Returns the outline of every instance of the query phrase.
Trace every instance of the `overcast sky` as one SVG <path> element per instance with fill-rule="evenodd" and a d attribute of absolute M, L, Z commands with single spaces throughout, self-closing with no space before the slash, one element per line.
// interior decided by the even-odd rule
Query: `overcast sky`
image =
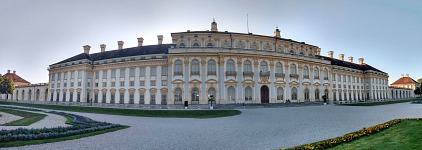
<path fill-rule="evenodd" d="M 107 44 L 107 50 L 117 49 L 117 41 L 121 40 L 125 42 L 124 47 L 130 47 L 137 46 L 137 37 L 143 37 L 145 45 L 157 44 L 157 35 L 164 35 L 164 43 L 171 43 L 170 32 L 183 32 L 187 30 L 210 30 L 210 24 L 214 16 L 220 31 L 247 32 L 246 21 L 246 14 L 249 14 L 249 29 L 254 34 L 267 35 L 272 36 L 276 26 L 280 28 L 282 37 L 308 43 L 322 48 L 321 55 L 327 55 L 327 51 L 333 50 L 336 58 L 341 53 L 345 54 L 345 58 L 353 56 L 356 63 L 359 57 L 365 58 L 365 62 L 390 74 L 390 83 L 395 81 L 403 74 L 410 74 L 415 80 L 422 77 L 422 70 L 419 66 L 422 60 L 422 45 L 422 1 L 418 0 L 309 0 L 278 0 L 274 1 L 260 0 L 251 1 L 217 0 L 204 1 L 200 0 L 150 0 L 146 1 L 136 0 L 20 0 L 0 0 L 0 74 L 5 74 L 8 69 L 17 71 L 17 74 L 32 83 L 48 82 L 48 75 L 47 66 L 83 52 L 83 45 L 91 45 L 91 53 L 100 52 L 99 44 Z"/>

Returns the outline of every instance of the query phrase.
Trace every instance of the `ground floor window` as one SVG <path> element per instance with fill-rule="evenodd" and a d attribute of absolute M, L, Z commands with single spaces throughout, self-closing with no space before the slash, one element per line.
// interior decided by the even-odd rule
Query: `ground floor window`
<path fill-rule="evenodd" d="M 134 104 L 134 92 L 129 92 L 129 104 Z"/>
<path fill-rule="evenodd" d="M 152 105 L 156 104 L 156 100 L 155 93 L 152 93 L 150 96 L 150 104 Z"/>
<path fill-rule="evenodd" d="M 305 89 L 304 92 L 304 96 L 305 100 L 310 100 L 309 95 L 309 89 Z"/>
<path fill-rule="evenodd" d="M 124 97 L 124 92 L 120 92 L 119 95 L 120 95 L 119 104 L 124 104 L 124 100 L 125 96 Z"/>
<path fill-rule="evenodd" d="M 144 93 L 140 93 L 140 97 L 139 104 L 145 104 L 145 94 Z"/>
<path fill-rule="evenodd" d="M 229 86 L 231 87 L 228 87 L 227 92 L 227 97 L 228 101 L 235 101 L 236 98 L 235 93 L 236 95 L 235 90 L 235 88 L 233 86 Z"/>
<path fill-rule="evenodd" d="M 63 95 L 63 102 L 66 102 L 66 92 L 64 92 Z"/>
<path fill-rule="evenodd" d="M 81 93 L 79 92 L 77 92 L 77 102 L 80 102 L 81 97 Z"/>
<path fill-rule="evenodd" d="M 315 89 L 315 100 L 319 101 L 320 99 L 320 93 L 319 89 Z"/>
<path fill-rule="evenodd" d="M 245 101 L 251 101 L 252 99 L 252 88 L 248 86 L 245 88 Z"/>
<path fill-rule="evenodd" d="M 102 95 L 102 103 L 106 103 L 106 92 L 103 92 Z"/>
<path fill-rule="evenodd" d="M 291 99 L 293 100 L 297 100 L 297 88 L 293 87 L 291 90 Z"/>
<path fill-rule="evenodd" d="M 161 98 L 161 103 L 162 105 L 166 105 L 167 103 L 167 94 L 166 93 L 162 93 Z"/>
<path fill-rule="evenodd" d="M 70 99 L 69 97 L 69 102 L 73 102 L 73 92 L 70 92 L 70 97 L 69 95 Z"/>
<path fill-rule="evenodd" d="M 282 87 L 278 87 L 277 90 L 277 100 L 284 100 L 284 89 Z"/>
<path fill-rule="evenodd" d="M 113 104 L 115 103 L 115 93 L 111 93 L 110 96 L 110 103 Z"/>
<path fill-rule="evenodd" d="M 94 103 L 98 103 L 98 93 L 94 93 Z"/>
<path fill-rule="evenodd" d="M 56 101 L 59 101 L 60 94 L 61 93 L 57 92 L 56 97 Z"/>

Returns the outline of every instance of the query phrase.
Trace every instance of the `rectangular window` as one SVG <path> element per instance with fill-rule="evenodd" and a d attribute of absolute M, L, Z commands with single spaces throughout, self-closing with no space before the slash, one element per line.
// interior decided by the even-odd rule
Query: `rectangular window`
<path fill-rule="evenodd" d="M 124 104 L 124 92 L 121 92 L 120 95 L 119 103 L 122 104 Z"/>
<path fill-rule="evenodd" d="M 81 86 L 81 82 L 78 82 L 78 86 L 80 87 Z"/>
<path fill-rule="evenodd" d="M 140 81 L 140 86 L 145 86 L 145 81 Z"/>
<path fill-rule="evenodd" d="M 115 82 L 111 82 L 111 87 L 115 87 Z"/>
<path fill-rule="evenodd" d="M 154 80 L 150 82 L 151 87 L 152 86 L 156 86 L 156 81 Z"/>
<path fill-rule="evenodd" d="M 99 85 L 100 84 L 96 82 L 95 85 L 95 87 L 98 87 Z"/>
<path fill-rule="evenodd" d="M 59 73 L 58 76 L 58 81 L 61 81 L 61 73 Z"/>
<path fill-rule="evenodd" d="M 69 102 L 73 102 L 73 92 L 70 92 L 69 98 Z"/>
<path fill-rule="evenodd" d="M 102 94 L 102 103 L 106 103 L 106 93 L 104 91 Z"/>
<path fill-rule="evenodd" d="M 87 87 L 90 87 L 91 86 L 89 81 L 87 84 Z"/>
<path fill-rule="evenodd" d="M 98 103 L 98 93 L 94 93 L 94 103 Z"/>
<path fill-rule="evenodd" d="M 67 83 L 64 83 L 64 87 L 67 87 Z"/>
<path fill-rule="evenodd" d="M 89 72 L 87 72 L 87 78 L 90 79 L 91 79 L 91 73 Z"/>
<path fill-rule="evenodd" d="M 141 67 L 140 70 L 140 75 L 141 77 L 145 77 L 145 68 Z"/>
<path fill-rule="evenodd" d="M 125 78 L 125 69 L 120 69 L 120 78 Z"/>
<path fill-rule="evenodd" d="M 57 88 L 60 88 L 60 85 L 62 84 L 58 83 Z"/>
<path fill-rule="evenodd" d="M 102 87 L 107 87 L 107 82 L 102 82 Z"/>
<path fill-rule="evenodd" d="M 74 79 L 74 72 L 71 72 L 71 79 Z"/>
<path fill-rule="evenodd" d="M 151 76 L 156 76 L 156 67 L 151 67 Z"/>
<path fill-rule="evenodd" d="M 135 75 L 135 68 L 130 68 L 130 77 L 134 77 Z"/>
<path fill-rule="evenodd" d="M 115 103 L 115 93 L 111 93 L 110 103 L 113 104 Z"/>
<path fill-rule="evenodd" d="M 167 80 L 162 80 L 162 86 L 167 86 Z"/>
<path fill-rule="evenodd" d="M 134 81 L 130 81 L 130 86 L 134 86 Z"/>
<path fill-rule="evenodd" d="M 64 80 L 67 80 L 67 72 L 65 72 L 64 75 Z"/>
<path fill-rule="evenodd" d="M 152 105 L 156 104 L 156 100 L 155 93 L 152 93 L 150 96 L 150 104 Z"/>
<path fill-rule="evenodd" d="M 99 79 L 99 72 L 97 72 L 99 71 L 95 72 L 95 79 Z"/>
<path fill-rule="evenodd" d="M 145 104 L 145 97 L 144 93 L 140 93 L 140 99 L 139 104 Z"/>
<path fill-rule="evenodd" d="M 123 81 L 121 81 L 120 84 L 121 87 L 124 87 L 125 86 L 125 82 Z"/>
<path fill-rule="evenodd" d="M 167 71 L 167 67 L 165 66 L 163 66 L 162 69 L 162 76 L 167 76 L 168 75 Z"/>
<path fill-rule="evenodd" d="M 116 78 L 116 70 L 112 70 L 111 73 L 111 78 Z"/>
<path fill-rule="evenodd" d="M 71 82 L 71 87 L 74 87 L 74 82 Z"/>
<path fill-rule="evenodd" d="M 103 79 L 106 79 L 107 77 L 107 70 L 104 70 L 103 73 Z"/>
<path fill-rule="evenodd" d="M 80 102 L 81 97 L 81 93 L 79 92 L 77 92 L 77 102 Z"/>
<path fill-rule="evenodd" d="M 167 94 L 163 93 L 161 96 L 161 103 L 162 105 L 166 105 L 167 103 Z"/>
<path fill-rule="evenodd" d="M 129 95 L 129 104 L 134 104 L 134 92 L 130 92 Z"/>
<path fill-rule="evenodd" d="M 82 71 L 78 71 L 78 79 L 81 79 L 82 77 Z"/>

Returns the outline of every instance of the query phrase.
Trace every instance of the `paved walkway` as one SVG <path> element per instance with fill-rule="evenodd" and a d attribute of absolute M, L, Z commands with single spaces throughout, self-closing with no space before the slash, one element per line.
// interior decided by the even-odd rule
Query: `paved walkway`
<path fill-rule="evenodd" d="M 121 150 L 132 149 L 173 149 L 177 150 L 184 149 L 249 149 L 253 150 L 258 149 L 269 149 L 286 148 L 336 137 L 342 135 L 397 118 L 412 117 L 422 117 L 422 105 L 406 103 L 368 107 L 344 106 L 337 106 L 333 105 L 319 106 L 272 108 L 243 109 L 241 115 L 231 117 L 208 119 L 153 118 L 121 116 L 81 113 L 76 113 L 96 120 L 122 124 L 132 126 L 127 129 L 100 135 L 79 139 L 60 142 L 6 149 L 19 149 L 28 150 L 37 149 L 50 150 L 59 149 L 63 150 L 84 149 L 117 149 Z"/>
<path fill-rule="evenodd" d="M 39 112 L 29 111 L 27 112 L 35 113 L 46 114 L 47 116 L 43 118 L 43 119 L 28 126 L 0 126 L 0 130 L 5 129 L 3 130 L 8 130 L 21 128 L 25 128 L 29 129 L 34 128 L 42 128 L 46 127 L 49 128 L 62 126 L 61 127 L 71 126 L 66 124 L 65 123 L 67 119 L 65 117 L 58 115 L 49 113 Z M 27 111 L 25 110 L 18 110 L 21 111 Z M 18 115 L 17 117 L 19 117 Z"/>
<path fill-rule="evenodd" d="M 19 116 L 18 116 L 3 112 L 0 112 L 0 125 L 15 121 L 24 118 Z"/>

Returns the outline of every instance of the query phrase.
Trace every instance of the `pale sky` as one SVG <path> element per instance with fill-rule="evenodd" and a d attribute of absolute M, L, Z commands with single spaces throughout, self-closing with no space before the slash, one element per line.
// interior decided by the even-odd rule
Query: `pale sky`
<path fill-rule="evenodd" d="M 280 0 L 273 1 L 267 0 L 248 1 L 244 0 L 189 0 L 149 0 L 143 1 L 137 0 L 0 0 L 0 74 L 5 74 L 8 69 L 17 71 L 18 75 L 32 83 L 48 82 L 47 66 L 83 52 L 83 45 L 91 45 L 91 53 L 100 52 L 100 44 L 107 44 L 106 50 L 112 50 L 117 49 L 117 41 L 121 40 L 125 42 L 124 47 L 136 47 L 138 37 L 144 37 L 144 45 L 150 45 L 157 44 L 157 35 L 164 35 L 164 43 L 171 43 L 170 33 L 200 30 L 210 30 L 210 24 L 215 17 L 219 31 L 225 31 L 247 33 L 246 14 L 249 14 L 249 28 L 251 33 L 272 36 L 276 26 L 280 28 L 282 37 L 318 46 L 322 49 L 321 54 L 326 56 L 328 51 L 333 50 L 336 59 L 340 53 L 345 54 L 345 59 L 352 55 L 356 63 L 360 57 L 365 58 L 365 62 L 389 74 L 391 83 L 398 79 L 402 74 L 408 74 L 415 79 L 422 78 L 422 70 L 419 66 L 422 55 L 421 51 L 422 33 L 422 1 L 418 0 Z"/>

